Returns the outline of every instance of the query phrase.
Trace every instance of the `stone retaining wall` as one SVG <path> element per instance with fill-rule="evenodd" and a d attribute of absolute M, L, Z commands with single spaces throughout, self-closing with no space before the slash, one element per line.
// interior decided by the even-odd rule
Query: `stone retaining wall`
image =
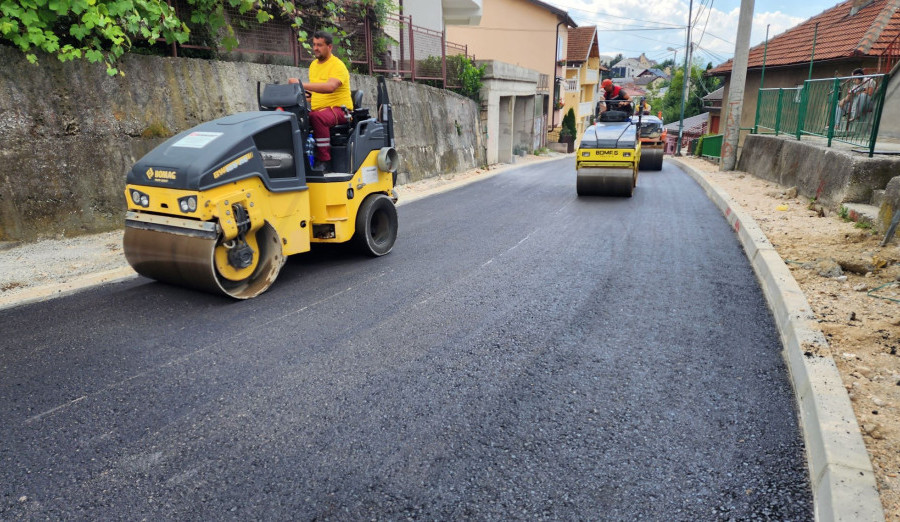
<path fill-rule="evenodd" d="M 823 203 L 832 206 L 850 202 L 869 203 L 874 190 L 884 189 L 890 180 L 900 172 L 900 159 L 885 157 L 870 158 L 866 155 L 817 145 L 809 141 L 799 141 L 795 139 L 763 135 L 748 135 L 744 143 L 737 169 L 786 186 L 796 186 L 801 195 L 811 198 L 817 197 Z"/>
<path fill-rule="evenodd" d="M 139 158 L 169 136 L 205 121 L 241 111 L 256 110 L 256 81 L 273 83 L 291 77 L 307 78 L 308 70 L 284 66 L 131 55 L 124 57 L 120 68 L 126 76 L 107 77 L 105 67 L 79 62 L 61 63 L 54 58 L 42 55 L 39 66 L 30 65 L 18 50 L 0 45 L 0 171 L 0 241 L 29 240 L 48 236 L 71 235 L 115 229 L 124 223 L 124 173 Z M 397 147 L 401 160 L 399 182 L 403 183 L 484 165 L 485 155 L 477 104 L 452 92 L 421 85 L 391 81 L 388 86 L 394 110 Z M 352 88 L 364 90 L 364 106 L 374 106 L 376 78 L 352 75 Z"/>

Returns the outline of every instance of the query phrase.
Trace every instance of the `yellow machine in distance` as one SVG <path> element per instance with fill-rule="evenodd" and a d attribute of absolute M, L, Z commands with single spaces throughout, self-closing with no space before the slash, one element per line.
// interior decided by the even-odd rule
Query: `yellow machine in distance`
<path fill-rule="evenodd" d="M 260 111 L 236 114 L 199 125 L 166 141 L 141 159 L 128 171 L 125 193 L 128 204 L 124 242 L 125 258 L 138 273 L 158 280 L 244 299 L 256 296 L 273 284 L 287 256 L 309 251 L 312 243 L 343 243 L 353 241 L 367 254 L 379 257 L 391 251 L 397 236 L 397 217 L 393 187 L 398 160 L 394 145 L 392 113 L 383 77 L 378 79 L 378 117 L 370 119 L 367 109 L 356 108 L 348 117 L 350 123 L 332 128 L 332 171 L 313 170 L 309 120 L 305 96 L 300 83 L 268 85 L 259 97 Z M 354 97 L 361 102 L 361 93 L 354 93 Z"/>
<path fill-rule="evenodd" d="M 633 122 L 629 111 L 609 110 L 599 114 L 598 122 L 585 130 L 576 153 L 576 191 L 579 196 L 591 195 L 606 196 L 626 196 L 631 197 L 636 186 L 642 149 L 639 137 L 640 115 L 637 122 Z"/>

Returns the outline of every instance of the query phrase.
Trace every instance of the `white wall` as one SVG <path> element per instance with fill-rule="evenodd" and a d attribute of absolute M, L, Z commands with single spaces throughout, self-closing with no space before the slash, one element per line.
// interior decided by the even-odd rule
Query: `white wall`
<path fill-rule="evenodd" d="M 412 16 L 412 24 L 436 31 L 443 32 L 443 13 L 441 0 L 403 0 L 402 3 L 403 14 Z"/>

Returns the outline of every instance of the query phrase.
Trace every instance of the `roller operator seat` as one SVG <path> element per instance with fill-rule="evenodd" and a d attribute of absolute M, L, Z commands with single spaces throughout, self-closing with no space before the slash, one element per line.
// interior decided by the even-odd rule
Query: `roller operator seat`
<path fill-rule="evenodd" d="M 345 143 L 349 137 L 355 124 L 353 116 L 361 107 L 363 99 L 363 92 L 359 90 L 352 90 L 351 94 L 354 110 L 351 111 L 345 107 L 342 108 L 347 116 L 347 123 L 336 125 L 330 128 L 330 136 L 332 145 L 339 145 Z"/>

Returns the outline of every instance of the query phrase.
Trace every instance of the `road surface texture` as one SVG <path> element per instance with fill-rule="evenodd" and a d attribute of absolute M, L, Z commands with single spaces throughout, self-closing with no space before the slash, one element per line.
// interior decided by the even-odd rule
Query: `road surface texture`
<path fill-rule="evenodd" d="M 138 279 L 0 313 L 0 519 L 358 519 L 809 520 L 813 514 L 804 451 L 778 336 L 753 273 L 729 226 L 695 183 L 673 166 L 641 175 L 634 198 L 577 198 L 573 160 L 569 158 L 512 170 L 462 188 L 400 206 L 400 237 L 391 255 L 371 260 L 335 247 L 291 258 L 273 288 L 245 303 Z"/>

